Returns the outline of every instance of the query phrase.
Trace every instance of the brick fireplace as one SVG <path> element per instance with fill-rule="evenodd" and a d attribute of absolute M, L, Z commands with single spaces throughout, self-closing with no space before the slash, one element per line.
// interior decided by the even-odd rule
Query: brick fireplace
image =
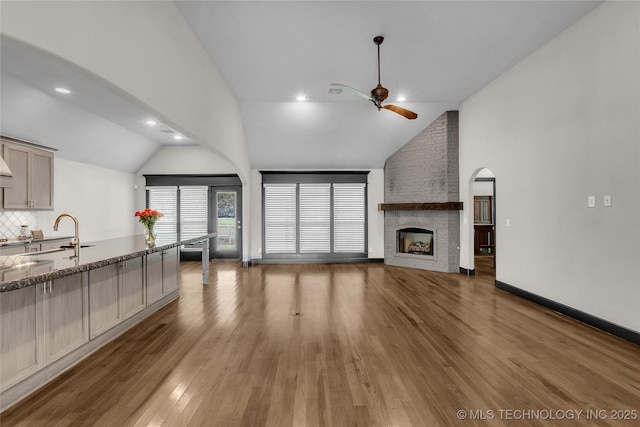
<path fill-rule="evenodd" d="M 386 160 L 384 171 L 385 179 L 385 201 L 382 207 L 385 211 L 385 264 L 446 272 L 459 272 L 459 243 L 460 225 L 458 181 L 458 111 L 449 111 L 444 113 L 420 133 Z"/>

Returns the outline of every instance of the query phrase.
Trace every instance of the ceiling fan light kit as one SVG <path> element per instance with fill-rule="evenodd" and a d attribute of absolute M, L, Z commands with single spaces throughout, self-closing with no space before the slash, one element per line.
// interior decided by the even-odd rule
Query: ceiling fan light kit
<path fill-rule="evenodd" d="M 378 53 L 377 57 L 378 61 L 378 83 L 376 88 L 372 89 L 370 95 L 368 95 L 358 90 L 342 84 L 336 83 L 331 83 L 332 86 L 336 86 L 347 90 L 372 102 L 376 106 L 378 110 L 385 109 L 396 113 L 403 116 L 408 119 L 412 120 L 417 118 L 417 114 L 404 108 L 390 104 L 382 105 L 383 102 L 388 98 L 389 90 L 381 85 L 380 72 L 380 45 L 384 40 L 384 36 L 376 36 L 373 40 L 377 47 Z"/>

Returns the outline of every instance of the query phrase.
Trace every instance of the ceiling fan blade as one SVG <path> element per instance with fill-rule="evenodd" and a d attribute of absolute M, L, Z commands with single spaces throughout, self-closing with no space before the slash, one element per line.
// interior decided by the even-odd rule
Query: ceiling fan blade
<path fill-rule="evenodd" d="M 330 86 L 335 86 L 346 89 L 347 90 L 363 98 L 371 101 L 372 99 L 371 95 L 367 94 L 349 86 L 343 84 L 335 83 L 331 83 Z"/>
<path fill-rule="evenodd" d="M 408 119 L 412 120 L 417 118 L 417 114 L 411 111 L 401 107 L 389 104 L 386 105 L 381 108 L 387 109 L 403 116 Z"/>

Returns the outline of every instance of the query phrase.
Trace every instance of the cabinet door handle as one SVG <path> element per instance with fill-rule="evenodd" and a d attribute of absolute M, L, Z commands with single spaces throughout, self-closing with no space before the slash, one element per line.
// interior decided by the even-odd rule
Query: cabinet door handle
<path fill-rule="evenodd" d="M 46 295 L 47 291 L 47 283 L 43 283 L 43 295 Z"/>
<path fill-rule="evenodd" d="M 49 293 L 53 293 L 53 281 L 49 281 Z"/>

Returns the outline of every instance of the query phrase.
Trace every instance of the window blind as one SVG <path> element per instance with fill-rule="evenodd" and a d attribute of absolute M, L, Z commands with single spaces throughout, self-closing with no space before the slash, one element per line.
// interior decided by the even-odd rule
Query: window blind
<path fill-rule="evenodd" d="M 297 184 L 264 184 L 264 251 L 265 254 L 283 253 L 297 253 Z"/>
<path fill-rule="evenodd" d="M 180 233 L 181 239 L 195 238 L 206 234 L 208 229 L 208 187 L 204 186 L 180 186 L 179 190 L 180 198 Z M 190 249 L 201 250 L 199 243 L 196 248 L 190 246 L 183 249 Z"/>
<path fill-rule="evenodd" d="M 149 208 L 155 210 L 162 212 L 164 216 L 158 219 L 154 227 L 158 234 L 158 238 L 162 241 L 177 241 L 177 226 L 178 222 L 177 213 L 177 187 L 147 187 L 149 200 Z"/>
<path fill-rule="evenodd" d="M 334 252 L 355 252 L 360 253 L 365 251 L 365 188 L 364 184 L 334 184 Z"/>
<path fill-rule="evenodd" d="M 329 253 L 331 249 L 331 188 L 330 184 L 299 184 L 299 237 L 300 253 Z"/>

